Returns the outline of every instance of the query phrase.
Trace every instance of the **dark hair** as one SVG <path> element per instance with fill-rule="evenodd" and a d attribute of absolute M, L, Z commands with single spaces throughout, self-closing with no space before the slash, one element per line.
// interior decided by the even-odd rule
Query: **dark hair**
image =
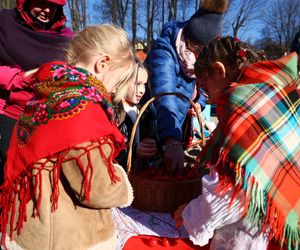
<path fill-rule="evenodd" d="M 234 81 L 240 73 L 243 68 L 247 65 L 258 61 L 262 61 L 267 59 L 263 51 L 253 48 L 236 38 L 231 37 L 227 36 L 229 37 L 217 38 L 202 49 L 195 64 L 195 73 L 197 77 L 210 72 L 214 69 L 214 63 L 218 61 L 226 65 L 229 69 L 227 74 L 229 81 Z"/>

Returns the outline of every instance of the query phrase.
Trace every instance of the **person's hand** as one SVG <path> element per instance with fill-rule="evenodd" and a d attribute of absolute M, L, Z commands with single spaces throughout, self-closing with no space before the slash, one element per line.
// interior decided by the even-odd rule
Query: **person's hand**
<path fill-rule="evenodd" d="M 184 153 L 183 146 L 181 142 L 175 139 L 167 139 L 165 143 L 165 150 L 163 158 L 164 162 L 164 165 L 169 173 L 182 172 L 184 167 Z"/>
<path fill-rule="evenodd" d="M 174 213 L 173 217 L 175 221 L 176 225 L 177 229 L 178 228 L 183 224 L 183 220 L 182 215 L 183 211 L 185 208 L 187 204 L 186 202 L 185 204 L 184 204 L 180 206 L 179 207 Z"/>
<path fill-rule="evenodd" d="M 195 117 L 196 115 L 196 110 L 195 112 L 194 108 L 192 108 L 188 110 L 188 115 L 191 119 L 191 117 Z M 196 108 L 198 113 L 200 114 L 202 110 L 201 107 L 201 105 L 199 103 L 195 103 Z"/>
<path fill-rule="evenodd" d="M 139 159 L 148 158 L 152 157 L 153 156 L 157 153 L 157 145 L 155 140 L 151 138 L 146 138 L 141 141 L 141 142 L 137 144 L 136 149 L 136 154 Z"/>
<path fill-rule="evenodd" d="M 39 69 L 37 68 L 24 72 L 23 76 L 26 78 L 29 77 L 33 74 Z"/>

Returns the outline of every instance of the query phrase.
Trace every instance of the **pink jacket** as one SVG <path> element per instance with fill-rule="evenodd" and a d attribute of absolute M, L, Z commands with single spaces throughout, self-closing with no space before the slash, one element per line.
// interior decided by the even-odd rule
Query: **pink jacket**
<path fill-rule="evenodd" d="M 28 89 L 30 89 L 29 78 L 24 77 L 24 73 L 21 69 L 8 67 L 9 66 L 0 66 L 0 89 L 11 91 L 6 102 L 2 99 L 0 99 L 0 114 L 10 117 L 17 120 L 23 111 L 27 101 L 33 97 L 33 95 Z M 15 103 L 16 99 L 18 104 Z M 26 91 L 24 90 L 22 89 L 26 89 Z"/>

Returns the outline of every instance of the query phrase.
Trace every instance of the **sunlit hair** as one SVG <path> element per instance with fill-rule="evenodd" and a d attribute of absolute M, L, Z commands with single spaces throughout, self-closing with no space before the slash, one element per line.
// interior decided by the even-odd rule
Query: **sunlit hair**
<path fill-rule="evenodd" d="M 235 81 L 238 77 L 243 69 L 246 65 L 267 59 L 263 52 L 263 51 L 251 47 L 247 44 L 243 42 L 236 38 L 231 37 L 227 36 L 229 37 L 217 38 L 212 42 L 208 45 L 203 48 L 200 53 L 195 64 L 195 73 L 197 77 L 201 77 L 208 74 L 213 71 L 214 67 L 214 63 L 218 61 L 224 64 L 227 68 L 227 76 L 229 81 Z"/>
<path fill-rule="evenodd" d="M 113 106 L 115 113 L 115 117 L 118 124 L 122 123 L 124 121 L 126 113 L 123 106 L 123 102 L 121 101 L 126 100 L 128 92 L 128 90 L 126 94 L 123 99 L 124 100 L 118 101 L 113 95 Z M 139 71 L 141 69 L 146 71 L 147 75 L 147 80 L 148 78 L 149 73 L 146 66 L 137 58 L 135 59 L 136 61 L 135 80 L 133 83 L 135 86 L 136 87 L 138 83 Z M 149 81 L 147 81 L 146 88 L 146 89 L 150 87 L 149 85 Z"/>
<path fill-rule="evenodd" d="M 115 100 L 120 100 L 126 96 L 128 85 L 130 82 L 135 81 L 137 70 L 137 66 L 132 49 L 130 41 L 126 32 L 122 28 L 115 25 L 107 24 L 100 25 L 87 27 L 82 31 L 80 32 L 74 37 L 69 46 L 66 57 L 68 63 L 74 65 L 78 63 L 88 64 L 90 59 L 91 58 L 96 55 L 103 54 L 109 55 L 111 59 L 108 63 L 108 66 L 113 73 L 111 77 L 112 82 L 116 84 Z"/>
<path fill-rule="evenodd" d="M 137 91 L 138 86 L 139 76 L 140 70 L 144 70 L 146 72 L 147 76 L 147 80 L 146 85 L 145 87 L 147 88 L 148 81 L 148 77 L 149 73 L 147 69 L 143 63 L 137 59 L 136 60 L 137 64 L 136 75 L 134 84 L 134 88 L 137 93 L 138 89 Z M 127 100 L 128 95 L 132 96 L 132 93 L 127 92 L 127 94 L 125 98 Z"/>
<path fill-rule="evenodd" d="M 140 60 L 136 58 L 137 66 L 137 71 L 136 75 L 135 86 L 138 82 L 138 78 L 139 70 L 141 69 L 145 71 L 146 71 L 147 75 L 147 79 L 149 74 L 147 67 L 146 69 L 146 67 Z"/>

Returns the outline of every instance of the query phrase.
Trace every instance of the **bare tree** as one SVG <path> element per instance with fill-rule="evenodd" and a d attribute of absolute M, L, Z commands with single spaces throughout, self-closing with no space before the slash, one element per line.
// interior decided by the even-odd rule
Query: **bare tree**
<path fill-rule="evenodd" d="M 135 45 L 136 41 L 136 40 L 137 34 L 136 36 L 137 28 L 137 7 L 136 9 L 137 5 L 136 0 L 132 0 L 132 42 L 133 46 Z"/>
<path fill-rule="evenodd" d="M 169 12 L 168 19 L 169 21 L 174 20 L 177 18 L 177 0 L 168 0 L 168 6 Z"/>
<path fill-rule="evenodd" d="M 86 27 L 87 19 L 87 10 L 86 6 L 87 6 L 86 0 L 67 0 L 67 2 L 70 12 L 72 28 L 75 31 L 79 31 L 85 28 Z"/>
<path fill-rule="evenodd" d="M 118 14 L 119 24 L 122 28 L 126 28 L 125 27 L 126 16 L 128 11 L 130 0 L 118 0 L 118 4 L 117 6 Z"/>
<path fill-rule="evenodd" d="M 117 12 L 118 0 L 103 0 L 95 2 L 93 8 L 97 14 L 95 17 L 96 20 L 102 20 L 100 21 L 110 22 L 114 24 L 118 24 Z"/>
<path fill-rule="evenodd" d="M 239 33 L 242 29 L 250 28 L 250 26 L 254 24 L 252 21 L 259 18 L 260 14 L 260 10 L 263 3 L 262 1 L 252 0 L 233 0 L 229 1 L 229 7 L 225 17 L 224 26 L 225 30 L 231 30 L 230 34 L 234 37 L 238 37 Z"/>
<path fill-rule="evenodd" d="M 154 16 L 154 12 L 155 8 L 154 7 L 155 5 L 154 0 L 146 0 L 147 8 L 147 42 L 147 50 L 148 48 L 148 51 L 151 46 L 153 39 L 153 30 Z"/>
<path fill-rule="evenodd" d="M 179 3 L 179 8 L 181 11 L 181 20 L 183 21 L 187 19 L 187 13 L 188 7 L 190 0 L 181 0 Z"/>
<path fill-rule="evenodd" d="M 270 38 L 271 37 L 265 36 L 255 42 L 255 47 L 263 49 L 264 53 L 266 54 L 269 59 L 274 59 L 278 58 L 282 56 L 282 50 L 279 44 L 275 41 Z M 267 31 L 266 35 L 268 33 Z"/>
<path fill-rule="evenodd" d="M 12 8 L 16 6 L 16 1 L 14 0 L 1 0 L 0 3 L 0 9 L 8 9 Z"/>
<path fill-rule="evenodd" d="M 199 7 L 198 0 L 195 0 L 195 13 L 197 11 Z"/>
<path fill-rule="evenodd" d="M 159 30 L 160 32 L 161 22 L 161 12 L 160 14 L 161 6 L 161 0 L 146 0 L 146 22 L 147 26 L 145 27 L 141 24 L 138 25 L 143 28 L 145 30 L 146 34 L 147 51 L 149 51 L 151 47 L 154 37 L 154 35 L 155 31 Z"/>
<path fill-rule="evenodd" d="M 94 8 L 100 15 L 98 13 L 97 19 L 101 19 L 112 23 L 120 26 L 125 29 L 126 23 L 126 18 L 128 14 L 131 1 L 132 0 L 99 0 L 94 4 Z"/>
<path fill-rule="evenodd" d="M 111 19 L 113 24 L 117 24 L 118 22 L 117 12 L 118 4 L 118 0 L 113 0 L 109 1 L 109 0 L 105 2 L 110 2 L 110 4 L 107 4 L 108 8 L 110 8 L 110 10 L 111 11 L 107 12 L 111 14 Z"/>
<path fill-rule="evenodd" d="M 300 20 L 299 16 L 300 8 L 299 0 L 276 0 L 270 7 L 265 14 L 264 22 L 265 26 L 264 30 L 268 36 L 278 43 L 281 49 L 281 53 L 287 52 L 294 37 L 297 31 L 300 24 Z"/>
<path fill-rule="evenodd" d="M 164 20 L 165 16 L 164 18 L 165 12 L 165 0 L 162 0 L 162 28 L 164 24 Z"/>

